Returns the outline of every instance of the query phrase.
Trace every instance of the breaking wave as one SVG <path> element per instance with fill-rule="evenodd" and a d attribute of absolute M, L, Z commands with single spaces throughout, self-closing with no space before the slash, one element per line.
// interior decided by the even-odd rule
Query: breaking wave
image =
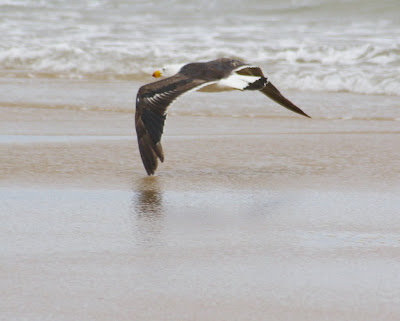
<path fill-rule="evenodd" d="M 326 46 L 309 47 L 305 46 L 284 48 L 264 48 L 255 55 L 253 48 L 237 48 L 209 49 L 201 51 L 190 51 L 182 49 L 185 54 L 174 55 L 175 51 L 162 53 L 152 49 L 142 50 L 132 47 L 128 48 L 120 47 L 102 48 L 80 47 L 64 43 L 43 47 L 25 47 L 4 49 L 0 50 L 0 72 L 4 75 L 11 75 L 23 77 L 87 78 L 116 79 L 148 79 L 148 75 L 156 68 L 167 62 L 171 63 L 213 59 L 215 57 L 227 56 L 243 59 L 262 66 L 269 78 L 278 80 L 281 85 L 289 89 L 327 91 L 342 91 L 366 94 L 395 95 L 400 95 L 400 49 L 398 45 L 390 48 L 380 48 L 370 45 L 365 45 L 348 48 L 342 48 Z"/>
<path fill-rule="evenodd" d="M 211 60 L 220 57 L 237 58 L 261 66 L 272 81 L 278 80 L 282 87 L 288 89 L 360 93 L 384 95 L 400 95 L 400 42 L 397 36 L 400 24 L 396 13 L 400 7 L 398 0 L 372 0 L 365 4 L 360 0 L 351 1 L 337 0 L 268 1 L 252 0 L 244 5 L 242 1 L 204 1 L 202 11 L 196 5 L 180 0 L 141 1 L 133 2 L 126 0 L 90 0 L 83 2 L 60 0 L 7 0 L 0 3 L 0 77 L 92 78 L 97 79 L 139 79 L 145 81 L 154 70 L 164 64 Z"/>

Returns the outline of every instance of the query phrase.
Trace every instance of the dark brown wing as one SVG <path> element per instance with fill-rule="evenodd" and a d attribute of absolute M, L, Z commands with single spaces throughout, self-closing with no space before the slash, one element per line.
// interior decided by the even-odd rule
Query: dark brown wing
<path fill-rule="evenodd" d="M 160 140 L 162 135 L 168 107 L 178 96 L 190 90 L 200 86 L 206 83 L 206 81 L 196 79 L 192 79 L 179 73 L 171 77 L 142 86 L 137 93 L 135 120 L 135 124 L 140 154 L 145 168 L 148 175 L 153 175 L 157 167 L 158 163 L 157 158 L 164 162 L 164 156 Z"/>
<path fill-rule="evenodd" d="M 260 91 L 265 95 L 279 104 L 288 109 L 294 112 L 309 118 L 311 118 L 310 116 L 303 112 L 300 108 L 295 105 L 290 101 L 283 96 L 280 92 L 272 83 L 268 81 L 265 85 Z M 242 75 L 248 75 L 264 77 L 262 70 L 258 67 L 247 67 L 236 72 Z"/>

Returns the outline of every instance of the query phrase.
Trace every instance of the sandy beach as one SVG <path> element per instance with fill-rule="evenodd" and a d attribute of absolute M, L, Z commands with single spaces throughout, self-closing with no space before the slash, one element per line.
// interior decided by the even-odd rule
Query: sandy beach
<path fill-rule="evenodd" d="M 46 0 L 0 0 L 0 321 L 156 321 L 160 320 L 221 321 L 293 320 L 298 321 L 400 321 L 400 39 L 399 0 L 213 1 L 195 2 L 175 0 L 143 1 L 115 0 L 58 1 Z M 154 80 L 150 75 L 168 65 L 210 61 L 222 57 L 236 59 L 262 69 L 269 82 L 313 119 L 294 114 L 256 91 L 205 93 L 193 92 L 178 99 L 169 110 L 162 142 L 165 158 L 153 177 L 147 177 L 139 154 L 134 126 L 136 93 L 141 86 Z"/>
<path fill-rule="evenodd" d="M 109 83 L 110 87 L 121 87 L 120 94 L 105 98 L 101 95 L 108 82 L 70 82 L 74 99 L 55 99 L 64 95 L 57 81 L 49 90 L 46 103 L 39 94 L 18 106 L 11 101 L 17 96 L 18 86 L 10 85 L 8 99 L 0 109 L 0 201 L 1 285 L 0 304 L 3 320 L 363 320 L 398 320 L 400 316 L 400 180 L 399 115 L 380 118 L 362 109 L 374 104 L 396 105 L 396 98 L 320 93 L 290 93 L 313 116 L 311 120 L 299 117 L 275 106 L 261 96 L 257 98 L 255 110 L 264 110 L 261 114 L 228 115 L 226 111 L 233 102 L 243 103 L 247 98 L 225 94 L 218 95 L 221 112 L 215 115 L 184 113 L 188 103 L 214 104 L 214 95 L 196 94 L 178 101 L 168 120 L 163 141 L 166 162 L 159 166 L 156 176 L 147 178 L 139 156 L 134 129 L 134 109 L 113 109 L 121 99 L 127 105 L 132 104 L 139 82 Z M 352 107 L 352 118 L 340 107 L 344 101 Z M 87 97 L 85 107 L 77 97 Z"/>

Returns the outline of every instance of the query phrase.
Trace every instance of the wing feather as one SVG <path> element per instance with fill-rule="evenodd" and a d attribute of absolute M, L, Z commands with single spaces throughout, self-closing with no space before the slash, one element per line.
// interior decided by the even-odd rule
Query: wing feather
<path fill-rule="evenodd" d="M 282 95 L 278 89 L 270 82 L 268 81 L 265 85 L 260 91 L 265 95 L 279 104 L 284 107 L 298 114 L 302 115 L 306 117 L 312 118 L 304 112 L 298 107 Z M 262 68 L 250 66 L 249 67 L 245 67 L 235 72 L 239 74 L 244 75 L 250 75 L 254 76 L 265 77 L 261 69 Z"/>
<path fill-rule="evenodd" d="M 192 79 L 179 73 L 174 76 L 155 82 L 142 86 L 137 93 L 135 119 L 135 124 L 140 154 L 145 168 L 148 175 L 153 175 L 158 165 L 158 158 L 162 163 L 164 160 L 164 156 L 161 144 L 161 139 L 165 123 L 168 108 L 174 100 L 175 100 L 181 95 L 200 86 L 204 85 L 207 81 L 196 79 Z"/>

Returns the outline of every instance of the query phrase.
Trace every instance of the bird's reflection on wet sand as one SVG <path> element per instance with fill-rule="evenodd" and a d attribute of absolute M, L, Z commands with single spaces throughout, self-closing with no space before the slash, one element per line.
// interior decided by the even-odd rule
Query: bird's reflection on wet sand
<path fill-rule="evenodd" d="M 137 234 L 137 243 L 145 245 L 154 245 L 158 244 L 163 227 L 164 214 L 163 205 L 163 194 L 161 191 L 161 186 L 158 177 L 146 177 L 140 179 L 135 185 L 131 206 L 131 217 L 132 225 Z"/>

